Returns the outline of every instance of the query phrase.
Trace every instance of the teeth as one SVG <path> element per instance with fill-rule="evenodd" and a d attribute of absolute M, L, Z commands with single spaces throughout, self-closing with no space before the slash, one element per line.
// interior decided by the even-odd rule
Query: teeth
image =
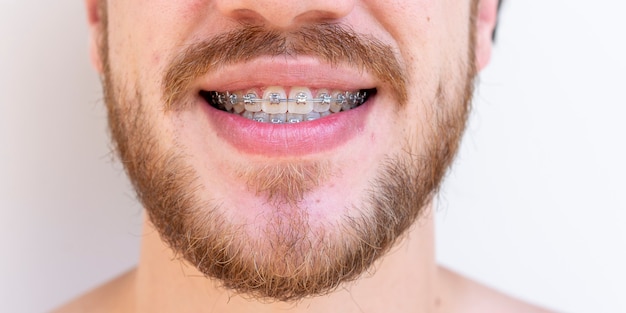
<path fill-rule="evenodd" d="M 287 114 L 285 113 L 279 113 L 275 114 L 270 114 L 269 117 L 269 121 L 270 123 L 279 124 L 285 123 L 287 119 Z"/>
<path fill-rule="evenodd" d="M 254 120 L 258 122 L 262 122 L 265 123 L 269 122 L 269 118 L 270 118 L 268 113 L 262 111 L 254 113 L 253 121 Z"/>
<path fill-rule="evenodd" d="M 231 97 L 230 93 L 222 94 L 224 93 L 219 93 L 215 92 L 213 97 L 217 100 L 218 105 L 223 106 L 226 110 L 227 111 L 232 111 L 233 109 L 233 104 L 237 101 L 233 102 L 231 101 Z"/>
<path fill-rule="evenodd" d="M 288 101 L 288 112 L 292 113 L 301 114 L 307 114 L 313 110 L 313 101 L 311 101 L 313 98 L 309 89 L 304 87 L 295 87 L 291 89 L 289 95 L 289 99 L 293 99 L 296 101 Z"/>
<path fill-rule="evenodd" d="M 286 113 L 288 109 L 288 105 L 286 101 L 281 100 L 286 98 L 286 95 L 284 89 L 279 87 L 269 87 L 265 90 L 263 98 L 267 101 L 262 102 L 262 110 L 267 113 L 272 114 Z"/>
<path fill-rule="evenodd" d="M 324 112 L 329 110 L 332 99 L 332 97 L 329 91 L 325 89 L 320 89 L 322 90 L 318 90 L 318 99 L 322 100 L 321 101 L 315 102 L 314 105 L 313 111 L 316 112 Z"/>
<path fill-rule="evenodd" d="M 320 113 L 316 112 L 311 112 L 307 114 L 306 114 L 304 118 L 305 121 L 312 121 L 320 118 L 321 117 Z"/>
<path fill-rule="evenodd" d="M 296 123 L 315 120 L 337 112 L 350 110 L 364 103 L 367 97 L 366 91 L 349 91 L 318 89 L 314 94 L 308 87 L 291 87 L 288 96 L 284 88 L 277 86 L 270 86 L 263 89 L 262 97 L 258 97 L 260 90 L 256 89 L 243 90 L 232 92 L 210 92 L 205 94 L 205 98 L 214 106 L 225 111 L 237 114 L 248 119 L 264 123 Z"/>
<path fill-rule="evenodd" d="M 239 92 L 235 92 L 237 93 L 230 94 L 229 99 L 230 97 L 230 101 L 233 106 L 233 108 L 234 112 L 238 114 L 242 113 L 245 109 L 245 105 L 243 101 L 240 100 L 243 99 L 243 93 Z"/>
<path fill-rule="evenodd" d="M 339 92 L 335 91 L 337 92 L 333 92 L 333 99 L 331 102 L 329 109 L 332 113 L 336 113 L 340 111 L 343 107 L 343 105 L 346 101 L 345 93 Z"/>
<path fill-rule="evenodd" d="M 255 101 L 257 98 L 256 92 L 255 94 L 254 91 L 250 91 L 245 95 L 244 94 L 243 99 L 245 110 L 247 111 L 254 112 L 258 112 L 262 110 L 262 104 L 259 102 Z"/>
<path fill-rule="evenodd" d="M 342 110 L 346 111 L 350 109 L 351 109 L 355 102 L 355 95 L 354 93 L 346 92 L 345 95 L 346 99 L 345 99 L 346 101 L 342 103 Z"/>
<path fill-rule="evenodd" d="M 247 110 L 243 112 L 241 116 L 248 119 L 254 119 L 254 117 L 255 113 L 250 111 L 247 111 Z"/>
<path fill-rule="evenodd" d="M 287 113 L 286 120 L 289 123 L 298 123 L 303 121 L 303 120 L 306 116 L 305 114 L 291 113 Z"/>

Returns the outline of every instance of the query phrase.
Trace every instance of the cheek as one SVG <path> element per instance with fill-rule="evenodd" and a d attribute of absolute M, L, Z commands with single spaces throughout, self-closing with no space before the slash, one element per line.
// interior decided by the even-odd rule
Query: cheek
<path fill-rule="evenodd" d="M 413 55 L 406 52 L 413 48 L 422 50 L 429 45 L 433 43 L 433 30 L 435 29 L 437 17 L 437 6 L 434 1 L 419 0 L 415 1 L 399 1 L 372 1 L 369 14 L 373 15 L 375 19 L 385 31 L 389 33 L 400 49 L 407 63 L 412 61 Z"/>
<path fill-rule="evenodd" d="M 114 1 L 109 7 L 109 35 L 111 51 L 117 54 L 130 58 L 129 62 L 136 64 L 140 69 L 163 68 L 163 63 L 174 48 L 182 46 L 182 39 L 188 27 L 184 26 L 194 17 L 190 13 L 199 8 L 201 1 L 153 1 L 142 0 L 138 1 Z M 126 63 L 125 67 L 134 65 Z"/>
<path fill-rule="evenodd" d="M 397 43 L 404 60 L 411 66 L 417 64 L 421 70 L 428 65 L 437 65 L 443 61 L 447 62 L 448 55 L 455 54 L 459 47 L 467 44 L 468 26 L 470 15 L 470 1 L 464 0 L 433 1 L 429 0 L 399 1 L 372 1 L 370 13 L 374 15 L 381 25 L 393 38 Z"/>
<path fill-rule="evenodd" d="M 151 62 L 153 66 L 158 66 L 162 63 L 161 62 L 162 57 L 160 51 L 156 50 L 158 51 L 153 51 L 151 59 Z"/>

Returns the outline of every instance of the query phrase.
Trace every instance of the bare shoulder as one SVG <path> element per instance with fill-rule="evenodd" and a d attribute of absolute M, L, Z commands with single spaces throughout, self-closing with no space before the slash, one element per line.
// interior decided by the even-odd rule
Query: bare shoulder
<path fill-rule="evenodd" d="M 128 312 L 132 299 L 133 284 L 136 271 L 137 270 L 133 269 L 121 275 L 72 301 L 57 309 L 52 313 L 67 313 L 90 312 L 98 313 L 99 312 Z"/>
<path fill-rule="evenodd" d="M 440 267 L 439 272 L 441 286 L 440 313 L 447 313 L 503 312 L 514 313 L 550 313 L 550 311 L 516 299 L 473 281 L 457 273 L 451 271 L 445 268 Z"/>

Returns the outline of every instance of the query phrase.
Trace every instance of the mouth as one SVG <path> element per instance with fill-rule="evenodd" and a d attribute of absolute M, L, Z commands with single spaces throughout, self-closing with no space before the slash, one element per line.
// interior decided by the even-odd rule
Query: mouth
<path fill-rule="evenodd" d="M 349 150 L 364 146 L 371 136 L 366 134 L 374 120 L 375 112 L 387 106 L 379 105 L 383 87 L 377 79 L 367 72 L 351 66 L 327 64 L 313 57 L 301 56 L 297 58 L 262 58 L 223 67 L 202 77 L 194 92 L 202 114 L 193 116 L 208 120 L 209 132 L 215 134 L 213 145 L 226 143 L 238 153 L 270 157 L 286 158 L 310 156 Z"/>
<path fill-rule="evenodd" d="M 361 106 L 376 94 L 377 89 L 340 90 L 328 88 L 313 88 L 297 86 L 289 87 L 269 86 L 261 88 L 242 89 L 233 91 L 200 91 L 200 96 L 211 106 L 216 109 L 243 117 L 256 122 L 276 124 L 310 122 L 335 114 L 351 110 Z"/>

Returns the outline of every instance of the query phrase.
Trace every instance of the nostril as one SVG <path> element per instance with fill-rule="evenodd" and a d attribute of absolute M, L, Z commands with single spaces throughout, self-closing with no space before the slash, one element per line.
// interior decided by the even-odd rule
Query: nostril
<path fill-rule="evenodd" d="M 257 25 L 264 25 L 269 28 L 284 29 L 292 29 L 307 24 L 326 23 L 340 19 L 351 13 L 355 7 L 355 2 L 352 0 L 313 0 L 293 1 L 271 0 L 216 0 L 216 6 L 219 12 L 223 15 L 238 22 Z"/>
<path fill-rule="evenodd" d="M 238 9 L 234 10 L 230 13 L 229 17 L 236 20 L 241 23 L 245 24 L 256 25 L 262 25 L 266 24 L 266 20 L 262 15 L 257 12 L 253 10 L 244 8 L 245 9 Z"/>

